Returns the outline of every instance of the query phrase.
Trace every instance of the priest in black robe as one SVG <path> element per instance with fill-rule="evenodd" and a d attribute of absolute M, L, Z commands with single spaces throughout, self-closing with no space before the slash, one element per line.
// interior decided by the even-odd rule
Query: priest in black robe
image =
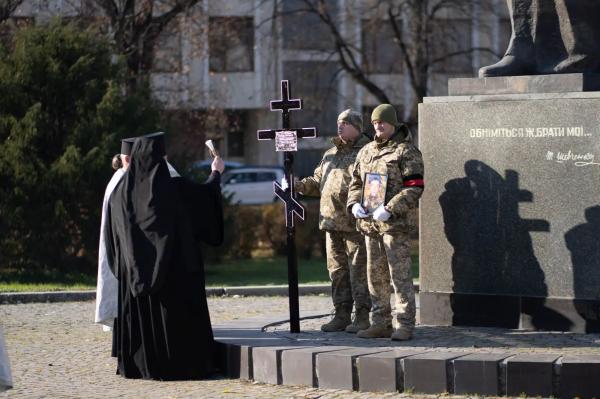
<path fill-rule="evenodd" d="M 217 157 L 213 163 L 213 171 L 205 184 L 195 184 L 180 177 L 171 178 L 165 158 L 164 133 L 138 137 L 133 146 L 129 168 L 115 189 L 109 201 L 109 213 L 106 233 L 109 238 L 108 251 L 113 271 L 119 282 L 118 313 L 113 334 L 118 362 L 118 373 L 124 377 L 165 380 L 198 379 L 208 377 L 215 372 L 215 347 L 205 293 L 205 281 L 199 241 L 219 246 L 223 239 L 223 216 L 219 174 L 223 171 L 223 161 Z"/>

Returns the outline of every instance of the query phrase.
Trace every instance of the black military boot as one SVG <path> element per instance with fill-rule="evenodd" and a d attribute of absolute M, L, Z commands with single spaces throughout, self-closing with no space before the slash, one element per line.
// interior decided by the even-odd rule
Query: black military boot
<path fill-rule="evenodd" d="M 370 327 L 369 312 L 369 308 L 365 307 L 357 307 L 354 318 L 353 322 L 345 328 L 345 331 L 349 333 L 356 333 L 361 330 L 365 330 Z"/>
<path fill-rule="evenodd" d="M 333 319 L 327 323 L 321 326 L 321 330 L 325 332 L 331 332 L 344 331 L 347 326 L 351 323 L 351 315 L 352 305 L 342 304 L 335 306 L 335 313 Z"/>

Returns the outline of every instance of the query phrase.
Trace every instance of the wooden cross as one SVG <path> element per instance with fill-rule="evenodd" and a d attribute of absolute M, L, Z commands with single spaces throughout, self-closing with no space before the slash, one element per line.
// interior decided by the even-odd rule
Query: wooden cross
<path fill-rule="evenodd" d="M 270 107 L 271 111 L 281 111 L 283 120 L 282 125 L 284 130 L 277 130 L 273 129 L 265 130 L 258 130 L 257 135 L 258 140 L 269 140 L 276 139 L 278 132 L 287 131 L 291 131 L 295 132 L 297 138 L 313 138 L 317 137 L 317 129 L 313 127 L 311 128 L 298 128 L 292 129 L 290 128 L 289 113 L 290 110 L 298 110 L 302 109 L 302 99 L 290 99 L 290 95 L 289 82 L 286 80 L 281 80 L 281 100 L 274 100 L 270 101 Z"/>
<path fill-rule="evenodd" d="M 290 129 L 290 128 L 284 130 L 282 129 L 274 130 L 276 129 L 264 130 L 258 130 L 258 140 L 269 140 L 276 139 L 277 133 L 286 131 L 295 132 L 297 138 L 313 138 L 317 137 L 317 133 L 316 128 L 312 127 L 313 128 L 294 128 Z"/>
<path fill-rule="evenodd" d="M 297 200 L 294 191 L 293 158 L 293 152 L 297 151 L 297 138 L 317 138 L 317 128 L 290 128 L 290 111 L 302 109 L 302 99 L 291 99 L 290 89 L 288 80 L 281 80 L 281 100 L 270 100 L 271 111 L 282 111 L 282 129 L 258 130 L 257 135 L 258 140 L 271 140 L 275 139 L 276 151 L 284 151 L 285 184 L 273 183 L 275 195 L 285 203 L 285 210 L 287 237 L 288 271 L 290 318 L 290 329 L 292 333 L 300 333 L 299 320 L 298 282 L 297 259 L 295 241 L 294 214 L 303 221 L 305 217 L 305 209 Z"/>

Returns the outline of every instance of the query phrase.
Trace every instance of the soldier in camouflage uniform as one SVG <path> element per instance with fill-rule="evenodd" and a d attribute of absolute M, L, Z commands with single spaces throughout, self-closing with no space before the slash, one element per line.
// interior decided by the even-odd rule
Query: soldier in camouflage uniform
<path fill-rule="evenodd" d="M 333 147 L 326 151 L 320 163 L 315 170 L 313 175 L 297 182 L 294 187 L 296 191 L 308 196 L 320 196 L 320 206 L 319 229 L 326 231 L 327 267 L 332 283 L 332 298 L 335 309 L 335 315 L 331 321 L 321 326 L 322 330 L 328 332 L 344 330 L 353 333 L 369 327 L 370 296 L 367 285 L 365 244 L 362 234 L 356 231 L 354 217 L 346 211 L 348 188 L 351 178 L 351 170 L 359 150 L 369 141 L 367 137 L 362 135 L 362 118 L 360 114 L 349 109 L 341 113 L 338 118 L 338 136 L 332 139 Z M 356 309 L 354 322 L 351 319 L 353 302 Z"/>
<path fill-rule="evenodd" d="M 424 168 L 420 151 L 413 145 L 407 126 L 398 123 L 395 109 L 390 104 L 382 104 L 373 111 L 371 119 L 376 131 L 375 140 L 364 146 L 358 154 L 353 170 L 348 196 L 347 207 L 357 219 L 357 227 L 365 236 L 367 252 L 367 264 L 368 284 L 373 307 L 371 327 L 360 331 L 356 335 L 363 338 L 391 337 L 396 340 L 407 340 L 411 338 L 415 323 L 415 296 L 411 270 L 411 262 L 409 250 L 409 232 L 411 228 L 407 215 L 410 209 L 416 207 L 424 187 L 423 178 Z M 365 173 L 376 173 L 388 176 L 384 205 L 377 208 L 370 216 L 362 207 L 362 195 Z M 393 330 L 390 300 L 390 279 L 394 290 L 396 323 L 397 329 Z"/>

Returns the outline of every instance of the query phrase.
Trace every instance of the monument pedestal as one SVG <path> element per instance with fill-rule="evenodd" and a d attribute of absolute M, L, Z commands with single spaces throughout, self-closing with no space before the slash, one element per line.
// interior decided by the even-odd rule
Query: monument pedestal
<path fill-rule="evenodd" d="M 600 91 L 585 91 L 598 89 L 596 77 L 587 75 L 558 75 L 450 80 L 450 97 L 427 97 L 419 107 L 420 148 L 423 153 L 426 171 L 426 187 L 420 206 L 420 319 L 422 324 L 487 326 L 600 333 Z"/>

